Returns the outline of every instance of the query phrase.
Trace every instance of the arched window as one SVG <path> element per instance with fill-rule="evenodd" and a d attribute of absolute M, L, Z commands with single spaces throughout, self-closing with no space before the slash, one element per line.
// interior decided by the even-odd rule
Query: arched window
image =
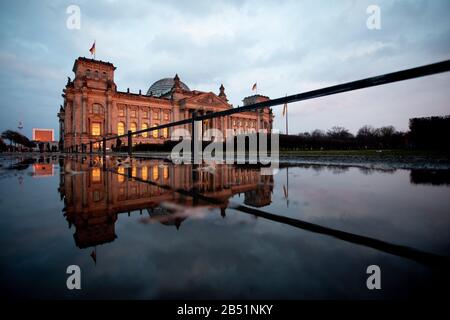
<path fill-rule="evenodd" d="M 147 123 L 144 123 L 141 125 L 141 129 L 144 130 L 148 128 L 148 127 Z M 142 137 L 146 138 L 148 135 L 148 133 L 147 132 L 143 132 L 142 135 Z"/>
<path fill-rule="evenodd" d="M 168 138 L 168 128 L 164 128 L 162 129 L 163 133 L 163 137 L 165 138 Z"/>
<path fill-rule="evenodd" d="M 143 166 L 141 169 L 141 177 L 143 180 L 147 180 L 148 178 L 148 170 L 147 166 Z"/>
<path fill-rule="evenodd" d="M 158 138 L 158 130 L 154 130 L 152 131 L 153 133 L 153 138 L 156 138 L 154 139 Z M 154 124 L 153 127 L 159 126 L 158 125 L 158 124 Z"/>
<path fill-rule="evenodd" d="M 134 122 L 133 121 L 130 125 L 130 130 L 133 132 L 137 131 L 137 124 Z"/>
<path fill-rule="evenodd" d="M 156 164 L 154 167 L 153 165 L 152 172 L 152 176 L 153 180 L 158 180 L 159 178 L 159 168 Z"/>
<path fill-rule="evenodd" d="M 118 125 L 117 129 L 117 133 L 118 135 L 122 135 L 125 134 L 125 126 L 124 122 L 119 122 Z"/>

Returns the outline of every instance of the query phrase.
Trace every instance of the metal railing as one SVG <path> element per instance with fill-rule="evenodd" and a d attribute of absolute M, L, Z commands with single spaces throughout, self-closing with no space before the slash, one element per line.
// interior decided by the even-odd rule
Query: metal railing
<path fill-rule="evenodd" d="M 128 155 L 132 156 L 133 136 L 158 130 L 187 124 L 191 124 L 191 136 L 194 137 L 195 127 L 195 122 L 220 117 L 230 116 L 234 114 L 262 109 L 279 105 L 307 100 L 371 87 L 412 79 L 426 76 L 450 71 L 450 59 L 444 61 L 404 70 L 386 74 L 345 83 L 297 94 L 269 100 L 226 110 L 198 116 L 194 110 L 191 118 L 181 120 L 135 131 L 129 131 L 125 134 L 111 136 L 89 142 L 89 153 L 93 153 L 93 144 L 101 143 L 103 154 L 106 154 L 106 141 L 127 137 Z M 72 145 L 69 152 L 78 152 L 78 148 L 81 147 L 82 152 L 85 152 L 87 145 L 82 143 L 81 145 Z"/>

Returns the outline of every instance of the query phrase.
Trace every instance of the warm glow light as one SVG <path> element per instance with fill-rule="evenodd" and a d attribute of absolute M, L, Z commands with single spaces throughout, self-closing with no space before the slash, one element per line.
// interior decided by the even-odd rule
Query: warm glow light
<path fill-rule="evenodd" d="M 119 122 L 118 124 L 117 131 L 118 135 L 123 135 L 125 132 L 125 124 L 123 122 Z"/>
<path fill-rule="evenodd" d="M 147 180 L 148 178 L 148 170 L 147 166 L 143 166 L 141 169 L 141 177 L 143 180 Z"/>
<path fill-rule="evenodd" d="M 148 128 L 148 127 L 147 123 L 143 123 L 141 127 L 142 130 L 144 130 Z M 148 134 L 147 132 L 143 132 L 142 135 L 142 137 L 146 138 Z"/>
<path fill-rule="evenodd" d="M 92 122 L 91 127 L 91 134 L 94 136 L 100 136 L 101 134 L 101 124 L 98 122 Z"/>
<path fill-rule="evenodd" d="M 135 165 L 132 169 L 132 177 L 136 177 L 137 175 L 137 168 Z"/>
<path fill-rule="evenodd" d="M 158 130 L 151 131 L 153 132 L 153 138 L 158 138 Z M 152 126 L 154 127 L 159 126 L 156 124 L 154 125 Z"/>
<path fill-rule="evenodd" d="M 158 180 L 159 176 L 159 170 L 158 166 L 153 166 L 152 176 L 153 180 Z"/>
<path fill-rule="evenodd" d="M 101 180 L 101 173 L 100 168 L 93 168 L 92 173 L 92 182 L 100 182 Z"/>
<path fill-rule="evenodd" d="M 164 179 L 168 179 L 169 177 L 169 170 L 168 166 L 165 166 L 163 169 L 163 177 Z"/>
<path fill-rule="evenodd" d="M 117 178 L 118 182 L 122 183 L 124 180 L 124 175 L 123 177 L 124 172 L 124 168 L 123 167 L 119 167 L 118 169 L 118 173 Z"/>
<path fill-rule="evenodd" d="M 135 122 L 132 122 L 130 126 L 130 130 L 133 132 L 137 131 L 137 126 Z"/>

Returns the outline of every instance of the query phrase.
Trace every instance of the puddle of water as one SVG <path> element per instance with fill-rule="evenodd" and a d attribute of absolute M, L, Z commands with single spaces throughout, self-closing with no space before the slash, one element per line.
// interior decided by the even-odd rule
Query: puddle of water
<path fill-rule="evenodd" d="M 449 172 L 445 170 L 373 170 L 361 167 L 310 165 L 300 165 L 282 168 L 275 176 L 261 175 L 258 168 L 223 165 L 195 168 L 185 165 L 174 165 L 166 161 L 135 159 L 130 163 L 118 163 L 117 158 L 6 158 L 0 160 L 0 203 L 3 221 L 0 225 L 1 259 L 1 281 L 4 295 L 10 297 L 59 298 L 132 298 L 143 299 L 176 298 L 367 299 L 430 297 L 438 295 L 449 279 L 439 266 L 442 257 L 450 257 Z M 373 264 L 380 265 L 382 273 L 382 290 L 371 291 L 366 288 L 366 267 Z M 66 285 L 66 267 L 73 264 L 79 265 L 82 271 L 82 290 L 67 290 Z"/>

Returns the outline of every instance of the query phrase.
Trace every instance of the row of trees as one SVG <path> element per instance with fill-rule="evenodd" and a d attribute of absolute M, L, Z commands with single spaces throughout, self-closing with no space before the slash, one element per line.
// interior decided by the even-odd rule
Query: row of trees
<path fill-rule="evenodd" d="M 36 144 L 20 133 L 12 130 L 6 130 L 1 134 L 0 149 L 4 151 L 5 150 L 16 150 L 20 147 L 21 147 L 29 149 L 36 147 Z M 8 140 L 9 142 L 9 148 L 4 141 L 4 140 Z"/>
<path fill-rule="evenodd" d="M 403 148 L 424 149 L 431 149 L 450 150 L 450 116 L 415 118 L 409 119 L 409 131 L 405 132 L 398 131 L 392 126 L 386 126 L 377 128 L 367 125 L 360 128 L 355 136 L 344 127 L 336 126 L 327 131 L 317 130 L 310 132 L 301 133 L 296 136 L 290 135 L 291 136 L 280 135 L 280 147 L 283 149 L 382 149 L 399 149 Z"/>
<path fill-rule="evenodd" d="M 322 130 L 315 130 L 311 132 L 300 133 L 296 136 L 292 136 L 280 135 L 280 147 L 283 149 L 385 149 L 400 148 L 404 146 L 406 141 L 406 133 L 398 131 L 392 126 L 377 128 L 367 125 L 359 129 L 356 136 L 351 133 L 346 128 L 338 126 L 333 127 L 326 132 Z"/>

